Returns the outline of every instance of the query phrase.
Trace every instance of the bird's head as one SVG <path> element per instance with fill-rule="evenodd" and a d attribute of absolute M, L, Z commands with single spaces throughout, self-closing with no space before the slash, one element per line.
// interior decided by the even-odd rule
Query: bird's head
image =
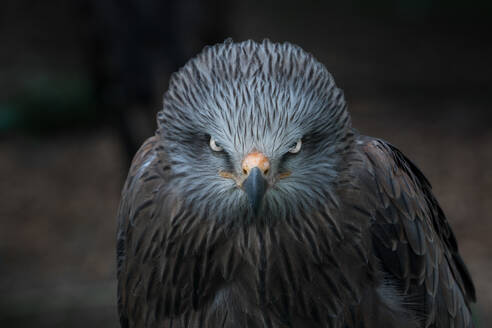
<path fill-rule="evenodd" d="M 164 96 L 164 109 L 158 113 L 159 132 L 164 141 L 174 177 L 169 186 L 192 206 L 209 217 L 225 220 L 238 217 L 276 219 L 336 198 L 335 191 L 345 156 L 351 145 L 350 121 L 342 91 L 336 87 L 333 78 L 324 66 L 300 48 L 289 43 L 279 44 L 266 41 L 259 43 L 248 41 L 240 43 L 229 42 L 206 48 L 171 77 L 169 89 Z"/>

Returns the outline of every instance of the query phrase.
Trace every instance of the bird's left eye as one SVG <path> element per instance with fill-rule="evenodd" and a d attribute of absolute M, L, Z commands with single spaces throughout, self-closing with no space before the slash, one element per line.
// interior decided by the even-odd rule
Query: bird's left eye
<path fill-rule="evenodd" d="M 223 149 L 216 141 L 212 136 L 210 139 L 210 146 L 212 150 L 218 152 L 223 150 Z"/>
<path fill-rule="evenodd" d="M 296 143 L 292 145 L 290 149 L 289 148 L 289 152 L 294 154 L 298 153 L 301 149 L 302 144 L 302 140 L 300 139 L 298 139 Z"/>

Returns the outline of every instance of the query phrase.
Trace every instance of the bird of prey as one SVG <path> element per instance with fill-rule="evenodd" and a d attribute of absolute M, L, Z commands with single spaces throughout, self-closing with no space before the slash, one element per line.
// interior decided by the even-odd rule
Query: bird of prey
<path fill-rule="evenodd" d="M 204 328 L 227 327 L 293 327 L 394 327 L 405 328 L 428 327 L 473 327 L 470 306 L 475 300 L 474 284 L 459 253 L 456 239 L 424 175 L 402 152 L 385 141 L 362 135 L 353 128 L 343 94 L 324 65 L 297 46 L 287 43 L 280 44 L 267 41 L 226 42 L 205 49 L 172 76 L 158 117 L 157 133 L 144 143 L 134 158 L 123 192 L 118 215 L 117 251 L 118 299 L 121 327 Z"/>

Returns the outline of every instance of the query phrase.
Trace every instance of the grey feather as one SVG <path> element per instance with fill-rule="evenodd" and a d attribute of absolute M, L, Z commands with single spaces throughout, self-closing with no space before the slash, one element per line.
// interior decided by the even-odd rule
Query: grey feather
<path fill-rule="evenodd" d="M 459 255 L 455 238 L 424 176 L 400 151 L 383 141 L 362 136 L 353 130 L 343 94 L 325 67 L 302 49 L 289 43 L 277 44 L 267 40 L 261 43 L 250 41 L 240 43 L 226 42 L 206 49 L 172 76 L 158 119 L 157 134 L 145 142 L 133 161 L 122 195 L 118 216 L 118 306 L 122 327 L 331 327 L 338 328 L 361 327 L 472 327 L 470 304 L 475 299 L 473 283 Z M 241 160 L 252 151 L 262 152 L 270 161 L 270 170 L 263 175 L 269 185 L 258 213 L 251 210 L 245 194 L 236 181 L 242 176 Z M 301 138 L 302 150 L 296 154 L 289 153 L 292 144 Z M 217 153 L 208 146 L 212 136 L 223 150 Z"/>

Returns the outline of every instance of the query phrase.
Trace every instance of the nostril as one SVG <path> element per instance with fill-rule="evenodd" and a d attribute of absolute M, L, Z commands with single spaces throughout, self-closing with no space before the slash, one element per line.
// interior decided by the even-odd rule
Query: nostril
<path fill-rule="evenodd" d="M 268 174 L 269 170 L 268 167 L 264 172 L 265 175 Z"/>
<path fill-rule="evenodd" d="M 243 174 L 247 175 L 248 172 L 247 171 L 244 167 L 243 169 Z"/>

